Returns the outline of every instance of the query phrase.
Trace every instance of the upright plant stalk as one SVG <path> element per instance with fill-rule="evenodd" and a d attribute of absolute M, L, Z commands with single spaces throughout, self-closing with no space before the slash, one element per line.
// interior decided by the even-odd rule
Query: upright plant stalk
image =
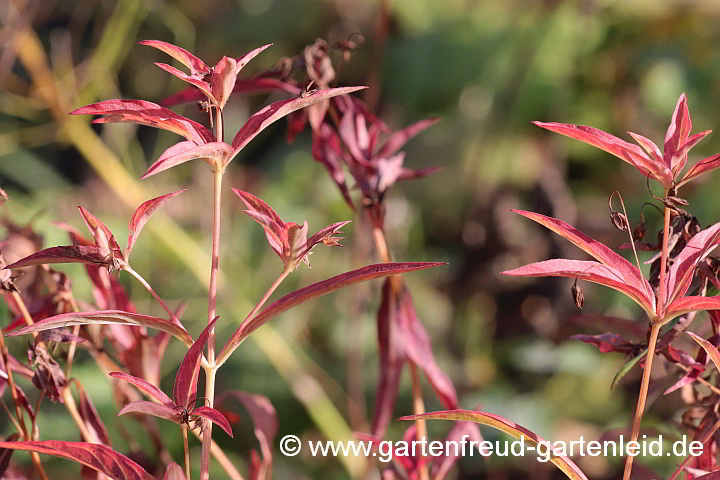
<path fill-rule="evenodd" d="M 189 453 L 188 430 L 188 426 L 183 424 L 182 431 L 183 435 L 184 453 L 184 464 L 185 476 L 187 480 L 191 480 L 190 457 Z"/>
<path fill-rule="evenodd" d="M 651 320 L 651 326 L 647 357 L 644 364 L 643 375 L 631 432 L 631 441 L 636 442 L 638 438 L 646 403 L 653 360 L 655 353 L 655 349 L 660 329 L 663 323 L 663 319 L 665 315 L 666 280 L 669 242 L 670 220 L 670 208 L 666 205 L 664 211 L 664 216 L 663 237 L 658 292 L 656 303 L 657 318 Z M 630 480 L 634 456 L 627 455 L 624 469 L 623 480 Z"/>
<path fill-rule="evenodd" d="M 412 361 L 408 360 L 410 367 L 412 385 L 413 411 L 413 415 L 420 415 L 425 413 L 424 402 L 415 364 Z M 384 230 L 379 226 L 373 224 L 372 231 L 372 236 L 379 254 L 385 264 L 391 262 L 391 256 Z M 427 432 L 426 421 L 421 418 L 416 418 L 416 436 L 421 441 L 427 438 Z M 393 276 L 388 279 L 390 283 L 390 287 L 393 292 L 398 292 L 403 286 L 402 278 L 398 276 Z M 419 467 L 420 480 L 429 480 L 429 471 L 426 463 L 422 462 Z"/>
<path fill-rule="evenodd" d="M 222 183 L 225 166 L 215 165 L 213 169 L 214 182 L 213 191 L 213 214 L 211 268 L 208 302 L 208 324 L 216 317 L 217 296 L 217 282 L 219 266 L 220 234 Z M 209 332 L 207 358 L 208 364 L 205 368 L 206 379 L 205 388 L 205 398 L 208 406 L 213 407 L 214 401 L 215 380 L 217 367 L 215 360 L 215 335 L 214 328 Z M 212 440 L 212 422 L 205 422 L 202 445 L 201 480 L 209 480 L 210 463 Z M 223 121 L 222 112 L 219 107 L 214 107 L 216 114 L 215 126 L 216 130 L 215 136 L 218 142 L 223 142 Z"/>

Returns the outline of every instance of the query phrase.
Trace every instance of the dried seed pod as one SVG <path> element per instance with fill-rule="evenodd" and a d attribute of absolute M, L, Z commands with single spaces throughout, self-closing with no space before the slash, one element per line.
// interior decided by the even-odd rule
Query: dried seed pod
<path fill-rule="evenodd" d="M 571 289 L 571 293 L 574 302 L 576 306 L 580 309 L 582 309 L 584 305 L 584 292 L 582 288 L 577 285 L 578 279 L 576 278 L 574 283 Z"/>
<path fill-rule="evenodd" d="M 619 212 L 615 211 L 611 211 L 611 215 L 610 215 L 612 223 L 617 229 L 624 232 L 629 230 L 629 223 L 627 217 L 623 214 Z"/>

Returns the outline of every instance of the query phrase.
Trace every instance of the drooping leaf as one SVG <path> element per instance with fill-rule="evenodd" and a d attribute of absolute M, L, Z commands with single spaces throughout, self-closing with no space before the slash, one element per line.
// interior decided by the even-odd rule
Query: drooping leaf
<path fill-rule="evenodd" d="M 332 97 L 339 95 L 348 94 L 365 88 L 367 87 L 342 87 L 340 88 L 333 88 L 317 91 L 311 95 L 292 98 L 275 102 L 269 105 L 249 118 L 233 139 L 232 145 L 236 154 L 244 148 L 253 138 L 270 125 L 281 118 L 295 111 Z"/>
<path fill-rule="evenodd" d="M 192 74 L 201 74 L 208 73 L 210 70 L 208 66 L 200 59 L 191 53 L 184 49 L 166 42 L 155 40 L 145 40 L 138 42 L 139 44 L 153 47 L 160 50 L 174 58 L 180 62 L 188 68 Z"/>
<path fill-rule="evenodd" d="M 23 335 L 55 328 L 64 328 L 69 326 L 97 324 L 114 324 L 138 326 L 142 326 L 166 332 L 174 336 L 190 347 L 193 342 L 189 334 L 179 325 L 161 318 L 137 314 L 116 310 L 97 311 L 61 314 L 40 321 L 8 334 L 8 336 Z"/>
<path fill-rule="evenodd" d="M 126 259 L 129 259 L 130 253 L 141 231 L 149 219 L 154 213 L 165 205 L 168 201 L 187 190 L 186 188 L 178 191 L 157 197 L 147 201 L 140 205 L 135 211 L 130 219 L 128 228 L 129 232 L 125 255 Z"/>
<path fill-rule="evenodd" d="M 0 442 L 0 448 L 36 452 L 67 459 L 91 468 L 115 480 L 154 480 L 154 477 L 132 460 L 108 447 L 103 445 L 80 442 L 52 441 L 24 441 L 20 442 Z"/>
<path fill-rule="evenodd" d="M 307 301 L 355 284 L 383 277 L 445 265 L 440 262 L 408 262 L 406 263 L 390 263 L 371 265 L 345 273 L 300 289 L 281 298 L 264 309 L 255 316 L 248 319 L 239 327 L 227 342 L 218 356 L 218 362 L 222 363 L 239 345 L 250 334 L 276 316 L 298 305 Z"/>
<path fill-rule="evenodd" d="M 118 412 L 118 416 L 124 415 L 130 413 L 134 413 L 153 416 L 177 423 L 180 423 L 182 410 L 175 406 L 160 404 L 150 401 L 141 400 L 128 403 Z"/>
<path fill-rule="evenodd" d="M 711 343 L 705 339 L 691 332 L 685 332 L 703 348 L 718 370 L 720 371 L 720 351 Z"/>
<path fill-rule="evenodd" d="M 93 123 L 130 122 L 168 130 L 184 137 L 188 140 L 198 144 L 208 143 L 214 140 L 212 133 L 204 126 L 194 121 L 180 115 L 166 108 L 151 102 L 142 100 L 133 100 L 113 99 L 92 104 L 76 109 L 70 113 L 74 115 L 84 114 L 99 115 L 107 115 L 97 119 Z"/>
<path fill-rule="evenodd" d="M 92 265 L 104 265 L 108 264 L 109 260 L 108 256 L 103 254 L 97 246 L 90 246 L 78 245 L 76 246 L 63 246 L 51 247 L 32 254 L 4 268 L 7 269 L 21 268 L 36 265 L 52 264 L 71 263 L 82 263 Z"/>
<path fill-rule="evenodd" d="M 177 372 L 173 390 L 173 399 L 175 404 L 184 407 L 188 406 L 190 402 L 195 400 L 198 378 L 201 364 L 202 354 L 210 333 L 219 317 L 215 317 L 206 327 L 189 349 L 184 358 L 182 363 Z"/>
<path fill-rule="evenodd" d="M 261 443 L 265 442 L 268 449 L 274 442 L 278 427 L 278 423 L 276 411 L 269 399 L 263 395 L 249 393 L 236 390 L 230 390 L 224 392 L 217 396 L 216 401 L 217 404 L 222 404 L 228 399 L 232 398 L 239 402 L 245 409 L 248 413 L 254 425 L 256 435 Z"/>
<path fill-rule="evenodd" d="M 518 439 L 523 437 L 535 446 L 542 442 L 542 448 L 552 452 L 551 444 L 531 431 L 511 421 L 499 416 L 493 414 L 481 412 L 464 410 L 447 411 L 433 412 L 420 415 L 415 415 L 402 417 L 398 420 L 433 419 L 464 421 L 471 421 L 495 428 Z M 587 480 L 587 478 L 579 468 L 567 457 L 559 455 L 552 455 L 550 461 L 554 464 L 569 478 L 573 480 Z"/>
<path fill-rule="evenodd" d="M 204 406 L 194 408 L 191 413 L 193 415 L 199 416 L 208 420 L 219 426 L 221 428 L 232 438 L 233 436 L 232 429 L 227 419 L 222 413 L 215 409 L 210 407 Z"/>
<path fill-rule="evenodd" d="M 570 338 L 577 340 L 593 345 L 598 348 L 599 352 L 606 353 L 613 352 L 628 353 L 633 349 L 633 345 L 620 335 L 613 333 L 604 333 L 606 334 L 594 335 L 581 335 L 583 334 L 574 335 Z"/>
<path fill-rule="evenodd" d="M 186 162 L 197 159 L 202 159 L 212 167 L 220 165 L 225 165 L 233 155 L 233 151 L 230 145 L 222 142 L 211 142 L 185 149 L 186 145 L 176 148 L 172 147 L 165 152 L 157 161 L 153 163 L 141 178 L 144 179 Z"/>
<path fill-rule="evenodd" d="M 126 381 L 130 383 L 142 391 L 147 395 L 164 405 L 172 405 L 173 401 L 159 388 L 143 379 L 121 372 L 111 372 L 108 376 Z"/>

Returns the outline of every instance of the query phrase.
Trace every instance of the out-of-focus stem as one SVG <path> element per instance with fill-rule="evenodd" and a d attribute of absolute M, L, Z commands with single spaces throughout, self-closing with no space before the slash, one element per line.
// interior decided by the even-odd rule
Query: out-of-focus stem
<path fill-rule="evenodd" d="M 156 292 L 142 276 L 128 265 L 124 269 L 139 281 L 153 297 L 161 306 L 166 312 L 169 316 L 171 321 L 175 323 L 179 323 L 174 312 L 173 312 Z"/>
<path fill-rule="evenodd" d="M 182 429 L 184 448 L 184 460 L 185 476 L 187 480 L 191 480 L 190 459 L 189 451 L 188 430 L 188 426 L 183 424 Z"/>
<path fill-rule="evenodd" d="M 713 426 L 699 441 L 703 446 L 712 438 L 715 433 L 720 427 L 720 420 L 717 420 Z M 674 480 L 680 473 L 684 471 L 689 462 L 697 457 L 689 455 L 678 467 L 671 476 L 668 480 Z"/>

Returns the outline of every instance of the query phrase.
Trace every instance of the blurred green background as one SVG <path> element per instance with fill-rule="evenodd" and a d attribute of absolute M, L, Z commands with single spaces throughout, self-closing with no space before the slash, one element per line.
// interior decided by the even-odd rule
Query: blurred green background
<path fill-rule="evenodd" d="M 441 367 L 453 378 L 463 406 L 502 415 L 550 439 L 600 438 L 607 430 L 628 426 L 640 379 L 636 371 L 612 392 L 608 386 L 624 359 L 568 338 L 587 331 L 570 320 L 577 313 L 569 292 L 571 280 L 503 278 L 497 272 L 556 255 L 585 258 L 568 243 L 509 211 L 515 207 L 557 216 L 614 247 L 627 239 L 611 227 L 605 204 L 613 189 L 623 194 L 633 223 L 639 219 L 639 206 L 650 199 L 643 177 L 611 155 L 535 128 L 530 120 L 589 124 L 627 139 L 628 129 L 661 143 L 678 95 L 687 93 L 696 132 L 720 125 L 720 3 L 705 1 L 635 0 L 610 1 L 387 0 L 389 18 L 383 24 L 380 2 L 360 0 L 6 1 L 0 4 L 0 183 L 12 199 L 3 209 L 16 222 L 32 221 L 49 246 L 67 243 L 65 233 L 50 224 L 55 220 L 83 226 L 75 206 L 84 205 L 124 240 L 130 213 L 143 200 L 184 187 L 190 190 L 167 206 L 164 217 L 154 218 L 134 249 L 134 265 L 172 306 L 187 300 L 186 323 L 193 336 L 200 332 L 205 314 L 212 184 L 205 164 L 195 161 L 141 183 L 135 180 L 177 137 L 169 133 L 131 125 L 89 126 L 87 118 L 71 118 L 65 113 L 86 103 L 112 98 L 162 99 L 184 87 L 152 64 L 167 58 L 135 41 L 158 38 L 188 48 L 209 64 L 273 41 L 274 45 L 243 69 L 242 78 L 273 67 L 279 58 L 294 55 L 320 37 L 333 42 L 359 30 L 367 40 L 340 73 L 341 85 L 371 85 L 365 97 L 393 129 L 433 115 L 444 120 L 406 145 L 406 167 L 440 166 L 445 169 L 429 178 L 395 185 L 388 199 L 389 241 L 396 260 L 449 262 L 449 266 L 406 276 Z M 276 319 L 242 347 L 219 373 L 218 390 L 237 388 L 269 396 L 278 412 L 281 436 L 292 433 L 308 439 L 366 429 L 375 387 L 377 364 L 374 316 L 380 284 L 376 282 L 308 303 Z M 320 164 L 311 159 L 309 132 L 287 145 L 283 120 L 258 137 L 231 165 L 225 185 L 249 190 L 271 204 L 286 221 L 309 221 L 311 230 L 354 217 Z M 241 213 L 240 202 L 227 190 L 224 196 L 219 338 L 225 339 L 281 271 L 281 264 L 265 243 L 261 228 Z M 367 263 L 367 233 L 357 221 L 346 228 L 346 249 L 317 248 L 310 270 L 302 267 L 282 286 L 280 294 Z M 520 479 L 560 478 L 552 466 L 525 459 L 462 460 L 456 478 Z M 342 462 L 303 455 L 287 459 L 276 452 L 273 478 L 349 478 Z M 108 383 L 84 352 L 72 372 L 85 383 L 110 431 L 118 422 Z M 717 222 L 720 178 L 713 174 L 684 192 L 702 226 Z M 645 321 L 636 307 L 608 290 L 585 284 L 586 311 Z M 226 130 L 231 136 L 250 114 L 280 95 L 234 96 L 226 110 Z M 646 422 L 673 433 L 683 404 L 679 391 L 652 403 Z M 42 439 L 78 439 L 63 408 L 46 405 L 39 421 Z M 216 435 L 243 473 L 255 439 L 248 419 L 236 427 L 235 440 Z M 619 459 L 581 458 L 576 461 L 590 478 L 616 478 Z M 140 313 L 162 314 L 137 283 L 120 274 Z M 170 388 L 185 347 L 173 341 L 165 358 L 163 386 Z M 364 388 L 367 414 L 349 418 L 347 389 L 354 382 Z M 90 301 L 89 284 L 80 266 L 60 266 L 72 275 L 76 297 Z M 692 150 L 697 159 L 720 151 L 720 137 L 713 135 Z M 170 424 L 162 425 L 177 461 L 182 457 L 181 433 Z M 411 413 L 410 381 L 404 376 L 396 415 Z M 671 472 L 676 458 L 644 459 L 660 477 Z M 67 478 L 68 462 L 47 460 L 53 478 Z M 649 233 L 659 229 L 660 217 L 645 209 Z M 442 408 L 425 383 L 426 409 Z M 399 439 L 406 425 L 394 423 L 388 438 Z M 450 425 L 431 422 L 431 433 L 441 435 Z M 200 118 L 193 104 L 175 111 Z M 10 347 L 24 359 L 22 339 Z M 115 447 L 122 452 L 123 440 L 114 435 Z M 505 438 L 484 428 L 487 438 Z M 216 466 L 212 478 L 225 478 Z M 656 375 L 666 375 L 661 361 Z"/>

